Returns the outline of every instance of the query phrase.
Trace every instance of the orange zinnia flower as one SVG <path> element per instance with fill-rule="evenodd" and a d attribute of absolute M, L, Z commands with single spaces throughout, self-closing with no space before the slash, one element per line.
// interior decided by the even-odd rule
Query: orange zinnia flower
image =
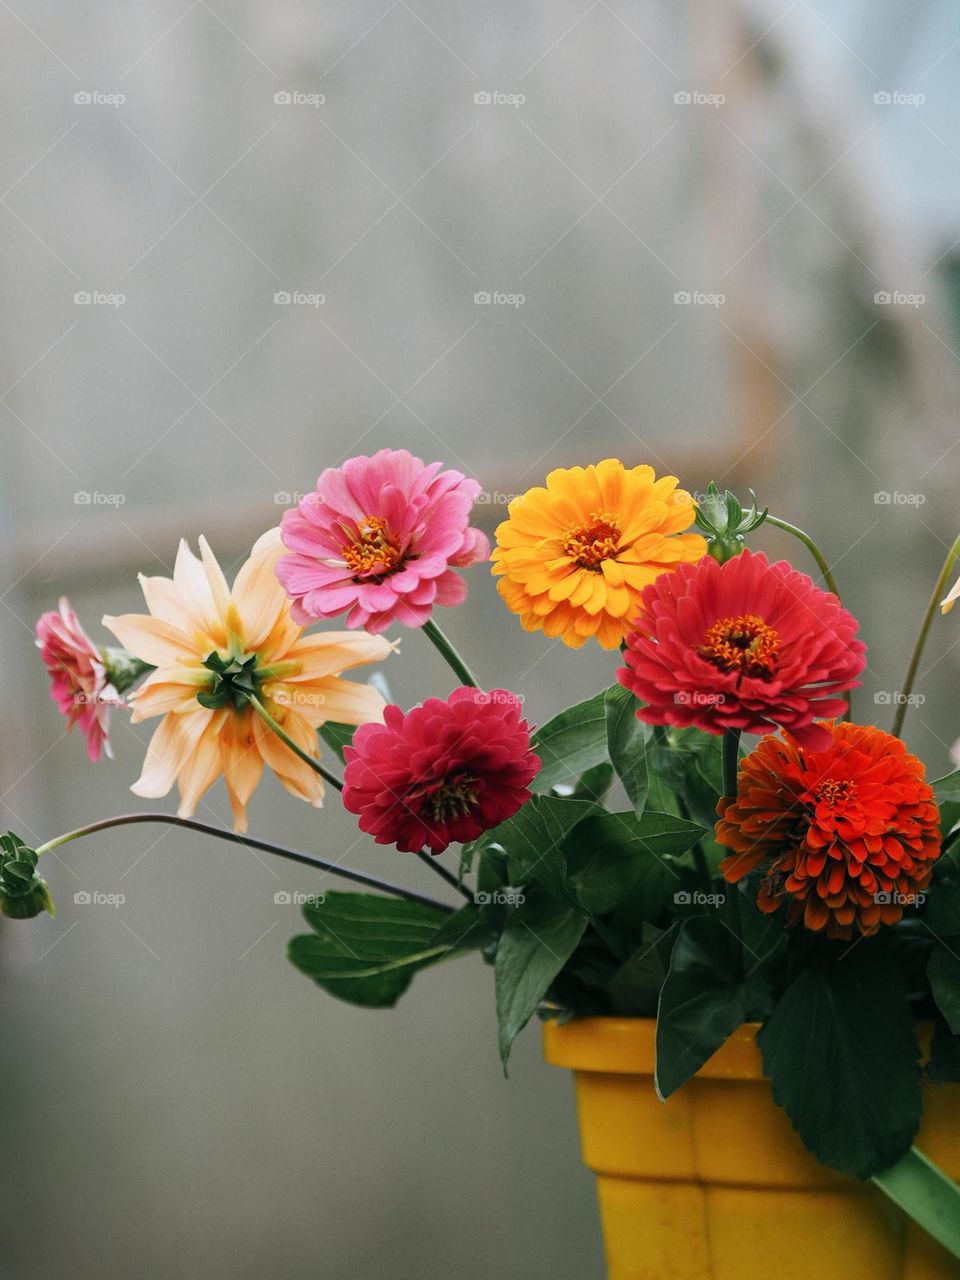
<path fill-rule="evenodd" d="M 657 480 L 651 467 L 643 465 L 628 469 L 618 460 L 608 459 L 593 466 L 554 470 L 547 476 L 546 487 L 534 487 L 509 503 L 509 518 L 496 529 L 497 544 L 492 559 L 500 593 L 527 631 L 540 630 L 577 648 L 594 635 L 604 649 L 614 649 L 621 643 L 638 611 L 642 591 L 660 575 L 682 563 L 700 560 L 708 545 L 699 533 L 682 533 L 694 522 L 695 502 L 670 475 Z"/>
<path fill-rule="evenodd" d="M 833 738 L 827 751 L 805 751 L 791 735 L 765 737 L 753 752 L 741 761 L 737 797 L 722 799 L 718 805 L 717 842 L 735 851 L 719 865 L 727 882 L 735 883 L 760 864 L 765 869 L 756 905 L 767 913 L 787 902 L 788 921 L 835 938 L 850 938 L 854 929 L 866 936 L 900 920 L 905 906 L 921 903 L 941 847 L 938 809 L 921 760 L 906 750 L 900 739 L 871 726 L 822 722 Z"/>
<path fill-rule="evenodd" d="M 271 715 L 304 752 L 315 758 L 320 754 L 316 727 L 327 721 L 356 725 L 381 720 L 385 701 L 373 687 L 340 680 L 341 671 L 382 659 L 394 649 L 390 641 L 364 633 L 331 632 L 308 635 L 291 619 L 288 600 L 275 575 L 275 565 L 285 551 L 276 528 L 260 538 L 230 588 L 205 539 L 200 539 L 201 560 L 181 541 L 172 579 L 139 577 L 150 614 L 103 618 L 104 623 L 135 656 L 157 668 L 130 698 L 133 724 L 158 715 L 164 716 L 149 745 L 141 775 L 131 790 L 143 797 L 166 796 L 175 781 L 179 784 L 181 817 L 192 816 L 201 797 L 222 773 L 228 789 L 237 832 L 247 830 L 246 806 L 267 763 L 288 791 L 320 808 L 323 795 L 323 779 L 267 726 L 241 693 L 250 686 Z M 214 674 L 233 660 L 245 683 L 233 697 L 228 683 Z M 198 694 L 214 705 L 202 706 Z"/>

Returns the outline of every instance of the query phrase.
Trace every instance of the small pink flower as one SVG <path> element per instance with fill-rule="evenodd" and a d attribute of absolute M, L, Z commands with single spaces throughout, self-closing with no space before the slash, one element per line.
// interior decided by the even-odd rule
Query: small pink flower
<path fill-rule="evenodd" d="M 441 470 L 441 463 L 425 464 L 405 450 L 382 449 L 372 457 L 359 456 L 320 475 L 316 489 L 282 519 L 282 539 L 289 552 L 277 565 L 276 574 L 293 601 L 292 618 L 302 625 L 349 611 L 345 625 L 377 633 L 396 623 L 418 628 L 428 622 L 434 605 L 457 606 L 466 598 L 466 585 L 452 567 L 465 567 L 489 556 L 489 542 L 483 533 L 469 525 L 471 509 L 481 486 L 455 470 Z"/>
<path fill-rule="evenodd" d="M 103 753 L 112 758 L 108 735 L 111 706 L 124 705 L 106 673 L 102 654 L 85 633 L 67 599 L 63 597 L 59 602 L 59 610 L 42 613 L 36 624 L 37 644 L 51 680 L 51 696 L 68 720 L 68 730 L 79 724 L 87 742 L 87 751 L 91 760 L 98 761 Z"/>
<path fill-rule="evenodd" d="M 463 685 L 444 700 L 432 698 L 405 714 L 398 706 L 386 706 L 383 724 L 360 725 L 345 752 L 343 806 L 359 816 L 359 827 L 381 844 L 395 844 L 401 852 L 417 852 L 428 847 L 431 854 L 439 854 L 452 842 L 467 842 L 512 817 L 530 797 L 529 784 L 540 769 L 540 759 L 530 750 L 530 730 L 522 715 L 521 700 L 515 695 L 501 688 L 487 693 Z"/>

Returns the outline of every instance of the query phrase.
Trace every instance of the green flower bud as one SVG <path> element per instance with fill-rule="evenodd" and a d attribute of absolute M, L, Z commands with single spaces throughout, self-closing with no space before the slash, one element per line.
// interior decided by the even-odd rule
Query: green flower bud
<path fill-rule="evenodd" d="M 11 831 L 0 837 L 0 912 L 10 918 L 19 919 L 31 918 L 46 910 L 52 917 L 55 913 L 55 908 L 46 883 L 37 872 L 38 854 Z"/>
<path fill-rule="evenodd" d="M 758 511 L 756 495 L 751 489 L 752 506 L 747 512 L 733 493 L 728 490 L 721 494 L 716 484 L 711 482 L 698 506 L 695 516 L 696 524 L 708 538 L 708 553 L 721 563 L 740 553 L 745 548 L 744 537 L 762 524 L 768 513 L 768 507 Z"/>
<path fill-rule="evenodd" d="M 154 666 L 141 660 L 127 650 L 116 647 L 105 647 L 100 650 L 107 679 L 120 696 L 133 686 L 142 676 L 154 670 Z"/>

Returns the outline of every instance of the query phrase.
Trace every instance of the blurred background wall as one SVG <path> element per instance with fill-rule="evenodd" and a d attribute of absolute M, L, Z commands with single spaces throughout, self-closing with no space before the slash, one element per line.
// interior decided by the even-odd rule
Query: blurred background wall
<path fill-rule="evenodd" d="M 4 63 L 0 173 L 1 658 L 6 676 L 0 742 L 2 823 L 35 840 L 126 807 L 148 733 L 115 722 L 116 762 L 88 766 L 79 738 L 64 738 L 31 643 L 34 617 L 66 591 L 95 636 L 100 614 L 138 609 L 135 571 L 169 572 L 179 537 L 206 534 L 231 566 L 325 466 L 388 444 L 457 466 L 481 480 L 488 529 L 509 497 L 558 467 L 614 455 L 676 474 L 693 491 L 715 478 L 817 533 L 872 647 L 861 711 L 886 725 L 916 622 L 957 522 L 960 11 L 944 2 L 863 4 L 860 0 L 493 0 L 145 1 L 136 5 L 0 3 Z M 0 930 L 1 1272 L 17 1280 L 105 1276 L 413 1278 L 600 1277 L 592 1182 L 580 1165 L 570 1081 L 541 1063 L 535 1029 L 521 1039 L 506 1083 L 496 1061 L 491 975 L 473 959 L 423 974 L 397 1012 L 361 1013 L 320 993 L 283 958 L 300 916 L 274 894 L 323 890 L 323 879 L 168 829 L 135 828 L 69 847 L 49 866 L 58 918 Z M 610 683 L 612 657 L 523 634 L 481 566 L 469 572 L 470 602 L 443 621 L 484 678 L 523 691 L 533 721 Z M 352 818 L 296 804 L 267 779 L 253 803 L 250 830 L 419 884 L 425 869 L 358 840 Z M 908 724 L 910 742 L 940 774 L 957 731 L 958 623 L 938 621 Z M 408 633 L 386 673 L 402 705 L 452 685 L 423 638 Z M 765 529 L 757 543 L 810 569 L 800 547 Z M 122 908 L 75 905 L 81 890 L 125 895 Z M 218 785 L 199 816 L 227 824 L 230 810 Z"/>

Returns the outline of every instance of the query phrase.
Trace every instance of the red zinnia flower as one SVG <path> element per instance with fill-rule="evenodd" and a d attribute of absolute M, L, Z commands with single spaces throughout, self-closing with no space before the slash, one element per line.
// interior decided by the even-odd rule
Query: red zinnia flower
<path fill-rule="evenodd" d="M 387 706 L 383 724 L 360 725 L 345 752 L 344 806 L 359 817 L 359 826 L 381 844 L 395 843 L 400 851 L 418 852 L 427 846 L 432 854 L 440 854 L 452 841 L 467 842 L 511 817 L 531 797 L 527 787 L 540 768 L 540 760 L 530 749 L 530 733 L 517 696 L 501 689 L 487 693 L 465 686 L 454 691 L 446 701 L 434 697 L 404 715 L 399 706 Z"/>
<path fill-rule="evenodd" d="M 756 904 L 765 912 L 775 911 L 784 901 L 789 903 L 788 921 L 839 938 L 851 938 L 853 926 L 863 935 L 875 934 L 881 924 L 896 924 L 905 906 L 921 902 L 941 847 L 938 809 L 921 761 L 906 750 L 901 740 L 876 728 L 843 722 L 823 725 L 831 740 L 826 751 L 807 751 L 790 735 L 766 737 L 740 764 L 738 795 L 718 802 L 717 842 L 735 851 L 719 865 L 726 880 L 734 884 L 760 863 L 766 869 Z"/>
<path fill-rule="evenodd" d="M 650 724 L 698 727 L 716 735 L 733 728 L 761 734 L 778 725 L 788 729 L 807 748 L 824 749 L 830 741 L 827 731 L 813 723 L 815 717 L 841 714 L 845 704 L 838 694 L 856 686 L 865 664 L 865 644 L 854 638 L 858 624 L 833 595 L 817 589 L 810 578 L 783 561 L 771 565 L 763 554 L 745 551 L 722 565 L 709 556 L 660 576 L 643 591 L 641 612 L 627 640 L 626 667 L 617 671 L 619 681 L 645 703 L 636 714 Z"/>

